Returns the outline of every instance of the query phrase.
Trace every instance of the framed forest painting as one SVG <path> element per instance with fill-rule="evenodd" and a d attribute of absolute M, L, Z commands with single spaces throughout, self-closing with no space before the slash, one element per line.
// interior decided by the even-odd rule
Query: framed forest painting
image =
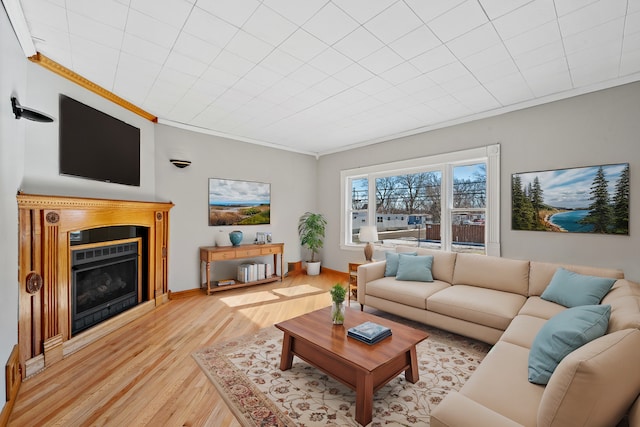
<path fill-rule="evenodd" d="M 236 180 L 209 178 L 208 192 L 209 226 L 244 225 L 270 224 L 270 183 Z"/>
<path fill-rule="evenodd" d="M 629 235 L 629 163 L 615 164 L 512 174 L 512 230 L 529 230 L 561 232 Z"/>

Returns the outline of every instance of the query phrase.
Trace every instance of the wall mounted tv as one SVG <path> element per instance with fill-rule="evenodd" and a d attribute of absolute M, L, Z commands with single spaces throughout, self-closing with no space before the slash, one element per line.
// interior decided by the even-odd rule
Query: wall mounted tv
<path fill-rule="evenodd" d="M 106 182 L 136 186 L 140 186 L 140 129 L 133 126 L 64 95 L 60 95 L 59 104 L 60 111 L 59 128 L 59 171 L 61 175 L 68 175 Z"/>

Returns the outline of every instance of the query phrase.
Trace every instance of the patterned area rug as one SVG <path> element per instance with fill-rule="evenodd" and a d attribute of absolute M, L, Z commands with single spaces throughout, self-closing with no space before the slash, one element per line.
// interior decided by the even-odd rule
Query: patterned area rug
<path fill-rule="evenodd" d="M 296 357 L 292 369 L 282 372 L 279 368 L 283 333 L 273 326 L 260 330 L 256 335 L 243 337 L 196 351 L 193 357 L 221 394 L 243 426 L 359 426 L 355 419 L 355 392 Z M 408 383 L 401 374 L 375 393 L 372 426 L 429 426 L 429 413 L 449 391 L 459 389 L 474 371 L 489 350 L 489 345 L 412 322 L 401 321 L 427 331 L 431 336 L 417 346 L 420 380 L 415 384 Z"/>

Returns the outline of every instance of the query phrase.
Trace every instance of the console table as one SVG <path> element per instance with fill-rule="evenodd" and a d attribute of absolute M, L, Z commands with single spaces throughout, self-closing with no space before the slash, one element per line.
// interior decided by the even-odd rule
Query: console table
<path fill-rule="evenodd" d="M 272 243 L 268 244 L 256 244 L 232 246 L 214 246 L 200 247 L 200 262 L 205 264 L 205 272 L 204 277 L 201 276 L 201 286 L 209 295 L 215 292 L 229 289 L 249 286 L 283 280 L 284 266 L 283 257 L 284 247 L 284 243 Z M 211 266 L 212 262 L 267 256 L 268 255 L 273 255 L 274 268 L 273 275 L 262 279 L 249 282 L 237 282 L 231 285 L 217 286 L 217 284 L 211 282 Z M 280 255 L 280 269 L 281 275 L 277 276 L 277 263 L 278 255 Z"/>

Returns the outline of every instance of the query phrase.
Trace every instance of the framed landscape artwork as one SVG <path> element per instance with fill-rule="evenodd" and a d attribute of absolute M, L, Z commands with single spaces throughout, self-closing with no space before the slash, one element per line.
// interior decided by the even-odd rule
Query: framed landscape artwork
<path fill-rule="evenodd" d="M 270 224 L 270 183 L 224 179 L 210 178 L 208 188 L 209 226 L 248 225 Z"/>
<path fill-rule="evenodd" d="M 616 164 L 512 174 L 512 230 L 531 230 L 559 232 L 629 235 L 629 163 Z"/>

